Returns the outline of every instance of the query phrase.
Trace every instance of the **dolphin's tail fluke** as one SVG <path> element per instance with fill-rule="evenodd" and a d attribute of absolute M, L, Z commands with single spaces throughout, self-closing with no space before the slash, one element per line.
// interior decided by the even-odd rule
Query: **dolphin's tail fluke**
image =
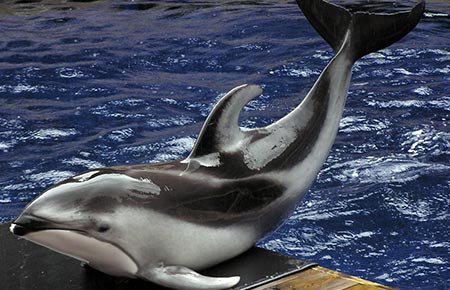
<path fill-rule="evenodd" d="M 352 12 L 340 6 L 321 0 L 296 0 L 299 6 L 308 20 L 319 33 L 330 45 L 337 53 L 345 44 L 345 49 L 349 49 L 348 52 L 354 61 L 370 53 L 384 48 L 398 41 L 414 28 L 419 21 L 424 11 L 425 4 L 422 0 L 409 11 L 390 14 L 373 13 L 365 12 Z"/>

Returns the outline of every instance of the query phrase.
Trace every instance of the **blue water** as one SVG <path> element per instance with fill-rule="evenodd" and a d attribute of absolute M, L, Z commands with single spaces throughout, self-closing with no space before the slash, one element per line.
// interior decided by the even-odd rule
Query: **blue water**
<path fill-rule="evenodd" d="M 156 162 L 185 157 L 189 152 L 205 118 L 221 94 L 239 84 L 256 83 L 264 86 L 264 95 L 248 105 L 242 115 L 242 126 L 264 126 L 278 119 L 299 103 L 333 54 L 321 38 L 315 33 L 292 1 L 56 1 L 2 1 L 0 8 L 0 221 L 10 221 L 31 200 L 49 186 L 60 180 L 95 167 Z M 316 182 L 290 218 L 276 232 L 260 241 L 259 246 L 319 263 L 324 266 L 402 289 L 450 289 L 450 132 L 449 128 L 450 108 L 450 2 L 429 1 L 425 16 L 416 29 L 400 42 L 380 52 L 369 55 L 356 64 L 347 104 L 334 147 Z"/>

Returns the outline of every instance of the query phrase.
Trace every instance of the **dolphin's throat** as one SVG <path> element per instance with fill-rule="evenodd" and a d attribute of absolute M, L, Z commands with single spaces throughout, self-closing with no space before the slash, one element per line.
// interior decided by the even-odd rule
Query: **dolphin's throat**
<path fill-rule="evenodd" d="M 88 264 L 92 267 L 108 274 L 116 276 L 129 277 L 134 277 L 138 270 L 136 263 L 123 251 L 117 247 L 111 244 L 78 232 L 69 230 L 43 230 L 41 231 L 32 232 L 22 237 L 30 241 L 55 251 L 74 258 Z"/>

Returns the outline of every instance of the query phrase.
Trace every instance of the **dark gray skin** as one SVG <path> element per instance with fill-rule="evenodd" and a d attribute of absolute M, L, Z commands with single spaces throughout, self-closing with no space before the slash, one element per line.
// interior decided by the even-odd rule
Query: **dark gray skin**
<path fill-rule="evenodd" d="M 263 236 L 276 228 L 294 208 L 312 183 L 326 158 L 335 139 L 346 98 L 354 62 L 362 56 L 392 44 L 408 33 L 418 22 L 425 7 L 422 1 L 410 11 L 389 15 L 358 12 L 352 14 L 343 8 L 320 0 L 298 0 L 298 4 L 311 23 L 336 51 L 336 55 L 326 67 L 312 89 L 297 108 L 280 120 L 264 128 L 245 130 L 238 126 L 239 112 L 250 100 L 262 94 L 257 85 L 242 85 L 229 92 L 215 107 L 206 121 L 191 154 L 186 159 L 162 164 L 112 167 L 92 170 L 64 181 L 51 188 L 29 205 L 12 225 L 12 232 L 32 241 L 87 262 L 94 268 L 113 275 L 142 278 L 169 287 L 180 289 L 223 289 L 231 287 L 239 281 L 239 277 L 219 278 L 206 277 L 193 272 L 221 262 L 245 251 Z M 85 248 L 96 249 L 87 254 Z"/>

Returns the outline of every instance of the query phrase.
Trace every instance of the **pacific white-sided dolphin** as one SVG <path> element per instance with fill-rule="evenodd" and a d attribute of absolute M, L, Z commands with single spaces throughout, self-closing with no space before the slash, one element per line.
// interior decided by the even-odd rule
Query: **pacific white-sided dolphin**
<path fill-rule="evenodd" d="M 244 85 L 234 88 L 222 98 L 209 115 L 189 156 L 183 160 L 160 164 L 125 166 L 95 169 L 63 181 L 52 187 L 26 207 L 22 214 L 11 224 L 11 231 L 15 234 L 36 243 L 86 262 L 94 268 L 112 275 L 144 279 L 169 287 L 180 289 L 222 289 L 231 287 L 239 282 L 239 277 L 216 278 L 203 276 L 195 272 L 226 260 L 247 250 L 259 239 L 276 228 L 293 209 L 312 183 L 326 158 L 335 139 L 346 98 L 354 62 L 364 55 L 383 48 L 402 38 L 417 24 L 424 10 L 424 3 L 420 2 L 410 11 L 388 15 L 363 12 L 352 13 L 341 7 L 322 0 L 296 0 L 310 22 L 332 47 L 336 53 L 300 105 L 280 120 L 264 128 L 243 129 L 238 126 L 239 112 L 250 100 L 262 94 L 258 85 Z"/>

